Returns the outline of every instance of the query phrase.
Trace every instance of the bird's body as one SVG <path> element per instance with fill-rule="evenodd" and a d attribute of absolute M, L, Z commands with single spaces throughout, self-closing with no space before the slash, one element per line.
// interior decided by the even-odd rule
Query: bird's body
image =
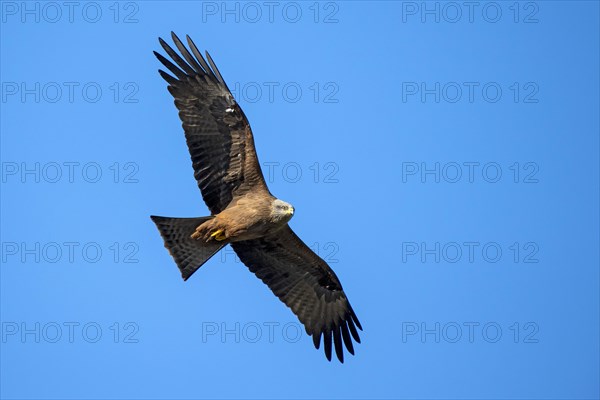
<path fill-rule="evenodd" d="M 224 241 L 228 243 L 256 239 L 283 228 L 293 215 L 293 207 L 271 196 L 266 198 L 249 193 L 240 198 L 236 199 L 224 210 L 211 219 L 198 226 L 193 234 L 192 238 L 207 242 L 211 240 Z M 279 206 L 286 207 L 280 210 Z M 268 218 L 263 217 L 268 215 Z"/>
<path fill-rule="evenodd" d="M 269 192 L 258 162 L 251 128 L 245 115 L 233 97 L 209 54 L 204 59 L 191 39 L 187 37 L 190 50 L 172 33 L 173 40 L 180 53 L 175 52 L 167 43 L 159 39 L 163 48 L 176 64 L 155 52 L 158 59 L 174 76 L 159 69 L 160 74 L 169 84 L 168 89 L 175 99 L 191 158 L 195 177 L 205 202 L 211 212 L 211 216 L 190 218 L 151 217 L 158 228 L 185 281 L 226 244 L 230 244 L 243 263 L 271 289 L 273 293 L 293 311 L 305 326 L 307 334 L 312 336 L 315 347 L 319 348 L 322 337 L 326 356 L 331 361 L 332 341 L 338 358 L 343 363 L 343 343 L 350 353 L 354 354 L 352 339 L 361 342 L 356 328 L 362 329 L 334 271 L 294 233 L 288 224 L 294 213 L 294 208 L 289 204 L 276 198 Z"/>

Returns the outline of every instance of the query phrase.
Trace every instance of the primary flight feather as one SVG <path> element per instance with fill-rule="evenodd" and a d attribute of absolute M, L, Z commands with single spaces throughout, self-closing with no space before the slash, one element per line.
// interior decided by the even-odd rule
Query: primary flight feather
<path fill-rule="evenodd" d="M 257 157 L 251 128 L 246 117 L 232 95 L 210 55 L 203 57 L 190 37 L 186 36 L 189 50 L 173 32 L 172 37 L 179 54 L 163 40 L 158 40 L 172 62 L 157 52 L 153 53 L 170 73 L 159 70 L 160 75 L 165 79 L 179 113 L 192 161 L 195 177 L 211 216 L 194 218 L 174 218 L 151 216 L 185 281 L 213 255 L 229 243 L 243 263 L 272 290 L 275 295 L 291 309 L 305 327 L 307 334 L 312 336 L 315 347 L 319 349 L 322 337 L 326 358 L 331 361 L 332 343 L 339 361 L 344 362 L 343 344 L 350 353 L 354 354 L 352 339 L 361 342 L 357 330 L 362 328 L 333 270 L 294 233 L 288 224 L 295 209 L 288 203 L 274 197 L 268 190 Z"/>

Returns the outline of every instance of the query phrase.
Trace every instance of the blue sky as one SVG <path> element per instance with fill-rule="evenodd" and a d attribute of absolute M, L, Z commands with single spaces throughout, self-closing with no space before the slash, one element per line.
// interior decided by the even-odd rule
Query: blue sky
<path fill-rule="evenodd" d="M 187 1 L 93 2 L 2 2 L 1 61 L 1 352 L 0 397 L 13 398 L 599 398 L 599 116 L 599 10 L 597 2 L 357 2 L 209 2 Z M 148 215 L 200 216 L 209 214 L 196 187 L 178 116 L 152 53 L 172 31 L 192 36 L 200 48 L 209 50 L 253 126 L 258 154 L 272 192 L 296 207 L 291 227 L 335 269 L 364 328 L 363 341 L 345 364 L 330 362 L 316 349 L 291 312 L 225 248 L 184 284 Z"/>

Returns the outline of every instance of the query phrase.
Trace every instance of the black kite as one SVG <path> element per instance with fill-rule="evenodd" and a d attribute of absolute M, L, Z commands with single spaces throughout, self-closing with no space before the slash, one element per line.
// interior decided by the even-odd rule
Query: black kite
<path fill-rule="evenodd" d="M 350 353 L 354 354 L 352 339 L 361 342 L 356 327 L 362 328 L 333 270 L 298 237 L 287 224 L 295 211 L 291 205 L 272 196 L 267 187 L 256 154 L 252 132 L 248 120 L 232 95 L 210 55 L 206 52 L 206 61 L 188 35 L 187 40 L 191 53 L 173 32 L 172 39 L 183 58 L 159 37 L 160 44 L 177 66 L 158 53 L 154 53 L 159 60 L 174 76 L 159 69 L 160 74 L 168 83 L 168 89 L 175 99 L 191 156 L 195 177 L 211 216 L 195 218 L 172 218 L 152 216 L 168 249 L 186 280 L 213 255 L 227 244 L 231 245 L 243 263 L 272 290 L 275 295 L 290 308 L 304 325 L 308 335 L 312 335 L 314 344 L 318 350 L 323 335 L 326 358 L 331 361 L 332 341 L 338 358 L 343 363 L 342 342 Z"/>

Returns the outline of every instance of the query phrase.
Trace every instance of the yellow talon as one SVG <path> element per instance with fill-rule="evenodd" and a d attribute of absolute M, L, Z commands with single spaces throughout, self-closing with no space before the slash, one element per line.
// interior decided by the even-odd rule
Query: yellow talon
<path fill-rule="evenodd" d="M 226 237 L 223 230 L 220 229 L 211 234 L 211 237 L 217 240 L 218 241 L 222 241 L 226 239 Z"/>

